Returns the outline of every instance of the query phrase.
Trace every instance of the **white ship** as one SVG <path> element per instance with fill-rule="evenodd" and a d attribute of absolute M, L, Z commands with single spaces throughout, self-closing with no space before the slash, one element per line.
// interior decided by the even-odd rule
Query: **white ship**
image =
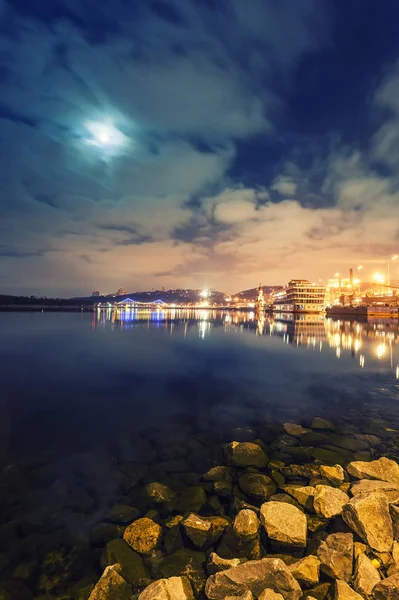
<path fill-rule="evenodd" d="M 273 298 L 273 310 L 277 312 L 302 313 L 320 313 L 325 311 L 326 301 L 326 287 L 312 283 L 307 280 L 291 280 L 285 289 L 275 294 Z"/>

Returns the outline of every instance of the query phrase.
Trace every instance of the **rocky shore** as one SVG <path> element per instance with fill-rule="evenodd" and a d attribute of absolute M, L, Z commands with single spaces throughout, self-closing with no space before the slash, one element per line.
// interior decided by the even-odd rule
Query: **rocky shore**
<path fill-rule="evenodd" d="M 62 478 L 54 475 L 59 466 L 40 463 L 28 469 L 7 464 L 0 477 L 3 524 L 0 530 L 0 600 L 223 600 L 231 598 L 270 600 L 313 598 L 318 600 L 399 599 L 399 466 L 397 461 L 398 432 L 393 421 L 367 408 L 333 422 L 319 416 L 304 422 L 263 422 L 234 428 L 220 437 L 182 417 L 173 427 L 154 427 L 133 438 L 121 435 L 111 447 L 71 458 L 62 467 Z"/>

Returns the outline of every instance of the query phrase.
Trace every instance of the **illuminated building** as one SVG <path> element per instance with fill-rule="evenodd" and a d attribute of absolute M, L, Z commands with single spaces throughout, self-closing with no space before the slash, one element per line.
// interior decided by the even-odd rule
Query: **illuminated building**
<path fill-rule="evenodd" d="M 124 288 L 120 287 L 116 293 L 116 296 L 121 296 L 126 295 L 126 290 L 125 292 Z"/>
<path fill-rule="evenodd" d="M 276 293 L 273 297 L 273 310 L 277 312 L 288 312 L 292 313 L 301 312 L 322 312 L 325 310 L 326 298 L 326 287 L 312 283 L 307 280 L 291 280 L 283 291 Z"/>
<path fill-rule="evenodd" d="M 97 290 L 93 290 L 92 293 L 92 297 L 98 297 L 100 296 L 100 292 Z"/>

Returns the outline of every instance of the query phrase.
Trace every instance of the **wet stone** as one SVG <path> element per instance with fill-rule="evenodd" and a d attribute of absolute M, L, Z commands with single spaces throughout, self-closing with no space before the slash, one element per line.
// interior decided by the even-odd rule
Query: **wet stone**
<path fill-rule="evenodd" d="M 188 512 L 193 512 L 198 513 L 203 507 L 207 501 L 207 497 L 205 492 L 203 488 L 199 486 L 193 486 L 191 487 L 187 487 L 181 494 L 176 507 L 178 511 L 183 513 Z"/>
<path fill-rule="evenodd" d="M 382 552 L 389 552 L 393 544 L 393 530 L 388 501 L 386 497 L 381 493 L 372 493 L 365 496 L 360 495 L 351 499 L 344 507 L 342 515 L 345 522 L 353 531 L 373 549 Z"/>
<path fill-rule="evenodd" d="M 147 569 L 141 556 L 137 553 L 122 539 L 115 539 L 108 543 L 106 549 L 107 565 L 119 564 L 121 569 L 121 574 L 128 583 L 132 584 L 134 589 L 148 584 L 150 579 Z"/>
<path fill-rule="evenodd" d="M 307 522 L 305 514 L 292 505 L 279 502 L 269 502 L 262 504 L 260 518 L 268 536 L 272 540 L 284 544 L 300 547 L 306 547 L 307 539 Z"/>
<path fill-rule="evenodd" d="M 127 544 L 133 548 L 137 552 L 144 555 L 149 554 L 160 544 L 162 536 L 162 527 L 150 519 L 146 518 L 141 518 L 129 525 L 125 530 L 123 538 Z"/>
<path fill-rule="evenodd" d="M 339 489 L 323 485 L 317 485 L 315 489 L 313 503 L 313 507 L 316 513 L 328 519 L 332 518 L 342 513 L 344 505 L 349 501 L 349 496 Z"/>
<path fill-rule="evenodd" d="M 257 599 L 265 589 L 269 588 L 278 593 L 284 589 L 284 600 L 298 600 L 301 595 L 301 588 L 291 574 L 287 566 L 279 559 L 266 558 L 256 561 L 249 561 L 236 567 L 215 574 L 208 578 L 205 589 L 207 597 L 211 600 L 223 600 L 230 595 L 237 596 L 249 590 Z"/>
<path fill-rule="evenodd" d="M 284 428 L 287 434 L 291 436 L 298 437 L 300 437 L 305 434 L 309 432 L 309 430 L 304 428 L 300 425 L 293 423 L 284 423 Z"/>
<path fill-rule="evenodd" d="M 239 482 L 240 489 L 249 496 L 252 497 L 261 502 L 266 500 L 276 492 L 276 486 L 272 479 L 266 475 L 255 473 L 246 473 L 240 477 Z"/>
<path fill-rule="evenodd" d="M 260 468 L 265 467 L 268 463 L 268 457 L 259 445 L 249 442 L 239 442 L 235 441 L 225 446 L 225 457 L 228 464 L 239 467 L 251 466 Z"/>
<path fill-rule="evenodd" d="M 131 600 L 132 591 L 131 587 L 118 572 L 118 565 L 114 565 L 106 568 L 103 574 L 95 586 L 89 597 L 89 600 Z"/>
<path fill-rule="evenodd" d="M 123 524 L 127 524 L 133 521 L 139 517 L 140 513 L 138 509 L 132 506 L 120 504 L 115 504 L 106 514 L 105 519 L 113 523 Z"/>
<path fill-rule="evenodd" d="M 314 417 L 311 424 L 311 428 L 313 429 L 330 430 L 334 430 L 335 428 L 332 422 L 326 419 L 319 417 Z"/>
<path fill-rule="evenodd" d="M 188 578 L 195 594 L 199 594 L 206 582 L 206 576 L 204 568 L 206 560 L 206 557 L 204 553 L 185 548 L 178 551 L 173 554 L 162 559 L 159 565 L 159 572 L 161 577 L 168 578 L 176 576 L 184 576 Z"/>
<path fill-rule="evenodd" d="M 157 482 L 151 482 L 145 486 L 145 491 L 150 502 L 150 503 L 158 505 L 165 505 L 167 509 L 173 510 L 176 502 L 176 495 L 170 487 L 164 484 Z"/>
<path fill-rule="evenodd" d="M 232 482 L 232 471 L 231 467 L 223 466 L 214 466 L 203 475 L 203 479 L 206 481 L 221 482 L 219 481 L 228 482 Z"/>
<path fill-rule="evenodd" d="M 303 558 L 292 565 L 288 568 L 294 577 L 300 584 L 302 586 L 308 587 L 316 584 L 319 582 L 320 570 L 320 560 L 315 556 L 311 555 Z"/>
<path fill-rule="evenodd" d="M 122 537 L 124 533 L 125 527 L 117 524 L 109 523 L 99 523 L 94 526 L 90 533 L 90 540 L 93 545 L 104 545 L 109 541 L 115 538 Z"/>
<path fill-rule="evenodd" d="M 325 541 L 321 543 L 317 552 L 317 556 L 321 564 L 321 570 L 329 576 L 335 579 L 340 579 L 346 581 L 350 581 L 352 575 L 353 559 L 353 535 L 349 533 L 335 533 L 328 536 Z"/>

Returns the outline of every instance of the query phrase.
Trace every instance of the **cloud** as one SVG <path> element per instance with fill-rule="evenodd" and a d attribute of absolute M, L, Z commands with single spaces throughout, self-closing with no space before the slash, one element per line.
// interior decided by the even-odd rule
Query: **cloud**
<path fill-rule="evenodd" d="M 295 196 L 297 190 L 297 186 L 295 182 L 289 177 L 280 176 L 272 183 L 271 189 L 278 191 L 281 196 L 290 197 Z"/>

